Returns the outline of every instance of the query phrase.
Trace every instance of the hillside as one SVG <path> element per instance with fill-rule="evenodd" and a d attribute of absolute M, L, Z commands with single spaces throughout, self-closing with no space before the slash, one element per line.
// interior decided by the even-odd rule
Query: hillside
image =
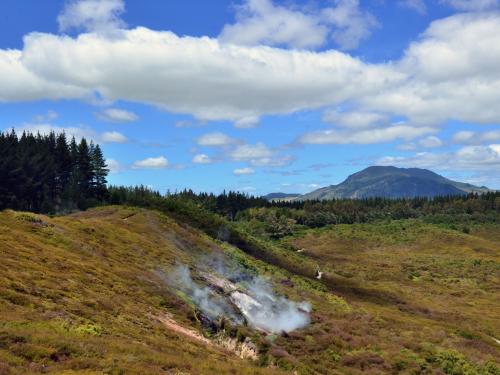
<path fill-rule="evenodd" d="M 499 370 L 492 361 L 500 356 L 499 336 L 500 229 L 494 225 L 476 226 L 467 234 L 414 220 L 375 224 L 341 225 L 301 231 L 276 241 L 255 238 L 253 244 L 261 247 L 256 259 L 229 245 L 155 211 L 109 206 L 67 216 L 53 218 L 7 210 L 0 214 L 0 374 L 56 373 L 79 374 L 332 374 L 396 373 L 497 374 Z M 244 295 L 254 296 L 261 306 L 266 306 L 266 298 L 281 311 L 269 311 L 270 317 L 277 318 L 270 326 L 245 314 L 253 302 Z M 210 319 L 210 312 L 223 307 L 224 319 Z M 247 305 L 237 304 L 236 295 L 251 302 Z M 324 276 L 319 280 L 314 277 L 320 265 Z M 220 301 L 207 307 L 205 302 Z M 234 315 L 226 310 L 228 303 Z"/>
<path fill-rule="evenodd" d="M 389 198 L 400 198 L 429 197 L 455 195 L 461 195 L 473 192 L 483 193 L 489 190 L 484 187 L 478 187 L 473 185 L 450 180 L 431 171 L 425 169 L 411 168 L 407 169 L 388 166 L 373 166 L 351 175 L 342 183 L 322 188 L 301 196 L 296 199 L 303 200 L 354 198 L 384 197 Z"/>

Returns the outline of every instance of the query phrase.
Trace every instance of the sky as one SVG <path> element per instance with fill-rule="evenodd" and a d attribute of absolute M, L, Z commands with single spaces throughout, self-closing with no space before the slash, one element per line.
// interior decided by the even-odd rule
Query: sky
<path fill-rule="evenodd" d="M 0 130 L 41 132 L 62 131 L 77 138 L 86 137 L 101 145 L 110 168 L 109 183 L 116 185 L 145 185 L 161 192 L 189 189 L 218 193 L 230 189 L 258 195 L 274 192 L 303 193 L 343 181 L 348 175 L 372 165 L 427 168 L 450 178 L 500 190 L 500 0 L 289 0 L 167 0 L 1 0 L 0 11 Z"/>

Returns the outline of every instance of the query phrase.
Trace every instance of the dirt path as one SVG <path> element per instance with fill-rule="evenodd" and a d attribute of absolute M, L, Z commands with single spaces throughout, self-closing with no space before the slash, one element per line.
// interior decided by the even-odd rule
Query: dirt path
<path fill-rule="evenodd" d="M 168 314 L 162 314 L 164 315 L 154 317 L 163 324 L 166 328 L 186 337 L 204 344 L 222 349 L 243 359 L 258 360 L 258 352 L 256 347 L 253 343 L 245 341 L 246 342 L 241 343 L 237 340 L 233 338 L 222 337 L 218 337 L 215 341 L 211 341 L 195 331 L 184 327 L 180 325 Z"/>
<path fill-rule="evenodd" d="M 165 314 L 156 317 L 160 322 L 164 324 L 167 328 L 175 332 L 190 338 L 196 341 L 201 342 L 208 345 L 213 346 L 212 342 L 197 332 L 193 330 L 183 327 L 180 325 L 167 314 Z"/>

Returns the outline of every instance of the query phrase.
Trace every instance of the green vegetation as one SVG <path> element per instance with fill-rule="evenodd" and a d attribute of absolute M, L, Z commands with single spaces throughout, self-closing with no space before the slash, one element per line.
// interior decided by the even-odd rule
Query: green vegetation
<path fill-rule="evenodd" d="M 82 138 L 78 144 L 73 137 L 69 144 L 64 133 L 57 135 L 52 132 L 46 135 L 23 133 L 19 138 L 13 129 L 10 133 L 0 133 L 0 209 L 10 208 L 20 210 L 50 213 L 67 211 L 75 208 L 84 209 L 95 205 L 106 200 L 107 196 L 106 178 L 108 171 L 99 145 L 88 144 L 86 139 Z"/>
<path fill-rule="evenodd" d="M 57 373 L 244 374 L 271 373 L 330 374 L 395 373 L 498 374 L 500 350 L 494 339 L 500 336 L 499 314 L 500 252 L 499 244 L 500 226 L 493 224 L 472 226 L 469 234 L 418 219 L 329 226 L 313 229 L 302 227 L 278 239 L 264 235 L 257 237 L 248 222 L 230 221 L 197 206 L 178 201 L 175 207 L 171 198 L 163 208 L 164 214 L 137 208 L 105 207 L 57 218 L 9 211 L 0 214 L 0 249 L 3 261 L 0 267 L 0 373 L 17 374 L 44 372 Z M 279 292 L 292 299 L 310 301 L 313 307 L 311 324 L 306 328 L 285 334 L 266 336 L 243 326 L 228 333 L 242 341 L 248 336 L 258 345 L 259 361 L 242 360 L 230 352 L 189 339 L 163 325 L 156 317 L 168 313 L 182 326 L 204 332 L 192 305 L 174 293 L 157 276 L 156 269 L 168 270 L 177 260 L 193 266 L 207 254 L 225 254 L 245 268 L 270 278 Z M 314 277 L 318 267 L 325 273 L 320 281 Z M 227 241 L 240 244 L 232 247 Z"/>

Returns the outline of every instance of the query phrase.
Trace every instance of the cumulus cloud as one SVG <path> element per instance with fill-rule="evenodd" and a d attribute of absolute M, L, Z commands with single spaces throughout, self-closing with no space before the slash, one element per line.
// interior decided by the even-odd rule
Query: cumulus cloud
<path fill-rule="evenodd" d="M 114 131 L 110 132 L 105 132 L 100 136 L 100 140 L 104 143 L 125 143 L 129 141 L 127 137 L 124 135 L 118 132 Z"/>
<path fill-rule="evenodd" d="M 433 22 L 422 35 L 420 40 L 411 44 L 402 60 L 397 63 L 398 69 L 407 73 L 408 77 L 405 82 L 392 90 L 384 91 L 380 95 L 366 98 L 365 104 L 379 109 L 409 117 L 413 123 L 428 124 L 442 123 L 451 118 L 474 123 L 498 123 L 500 119 L 500 108 L 495 104 L 500 98 L 500 66 L 496 63 L 500 58 L 500 13 L 482 14 L 459 14 Z"/>
<path fill-rule="evenodd" d="M 160 157 L 152 157 L 141 160 L 135 161 L 132 165 L 132 169 L 164 169 L 168 167 L 170 165 L 168 160 L 163 156 L 158 156 Z"/>
<path fill-rule="evenodd" d="M 362 40 L 366 39 L 370 36 L 372 29 L 378 26 L 378 22 L 373 15 L 366 11 L 361 10 L 359 4 L 359 0 L 333 0 L 336 6 L 324 9 L 322 12 L 324 19 L 335 28 L 332 34 L 333 39 L 342 49 L 346 50 L 355 49 Z"/>
<path fill-rule="evenodd" d="M 304 144 L 369 144 L 387 142 L 393 141 L 398 139 L 409 140 L 416 138 L 429 133 L 436 133 L 437 129 L 430 127 L 419 127 L 403 124 L 397 124 L 387 127 L 353 131 L 342 131 L 332 130 L 318 131 L 307 133 L 299 138 L 298 142 Z"/>
<path fill-rule="evenodd" d="M 289 46 L 297 48 L 313 48 L 321 46 L 325 43 L 328 33 L 328 29 L 317 16 L 304 13 L 299 10 L 295 10 L 282 6 L 274 5 L 271 0 L 246 0 L 241 6 L 237 7 L 237 19 L 235 24 L 225 25 L 219 37 L 220 40 L 227 42 L 244 45 L 254 45 L 263 44 L 275 46 Z"/>
<path fill-rule="evenodd" d="M 203 154 L 198 154 L 193 157 L 192 162 L 196 164 L 209 164 L 213 163 L 213 159 L 208 156 L 209 155 Z"/>
<path fill-rule="evenodd" d="M 357 47 L 360 41 L 367 38 L 377 23 L 373 15 L 360 9 L 359 0 L 333 0 L 333 6 L 314 11 L 276 5 L 270 0 L 246 0 L 243 4 L 237 7 L 236 23 L 225 25 L 219 37 L 221 41 L 242 45 L 257 45 L 261 44 L 273 46 L 287 46 L 295 48 L 315 48 L 320 47 L 326 43 L 330 36 L 342 49 L 352 49 Z"/>
<path fill-rule="evenodd" d="M 120 16 L 125 10 L 125 5 L 123 0 L 68 0 L 63 10 L 58 17 L 59 31 L 66 31 L 72 29 L 91 31 L 107 31 L 120 28 L 126 26 Z"/>
<path fill-rule="evenodd" d="M 125 110 L 116 108 L 108 108 L 103 110 L 96 114 L 97 118 L 104 121 L 120 123 L 121 122 L 132 122 L 138 120 L 138 116 L 134 113 L 130 111 Z"/>
<path fill-rule="evenodd" d="M 242 168 L 234 169 L 233 174 L 237 176 L 246 175 L 254 174 L 255 172 L 255 170 L 251 168 L 245 167 L 247 168 Z"/>
<path fill-rule="evenodd" d="M 227 120 L 246 125 L 263 115 L 284 114 L 327 107 L 334 108 L 349 103 L 355 111 L 364 114 L 379 114 L 406 119 L 408 126 L 417 128 L 414 133 L 423 136 L 426 128 L 436 128 L 450 119 L 473 123 L 500 123 L 500 117 L 500 40 L 500 13 L 460 13 L 433 22 L 417 41 L 409 46 L 402 59 L 384 64 L 369 64 L 338 51 L 311 52 L 264 47 L 226 44 L 211 38 L 179 37 L 172 33 L 139 28 L 119 31 L 111 37 L 104 33 L 91 32 L 74 37 L 37 33 L 27 34 L 23 50 L 0 50 L 0 101 L 13 101 L 67 98 L 89 99 L 95 93 L 109 101 L 122 100 L 151 104 L 172 112 L 191 114 L 200 120 Z M 358 124 L 377 127 L 377 133 L 393 134 L 397 130 L 366 118 Z M 327 136 L 335 138 L 336 131 L 332 130 Z M 349 123 L 344 113 L 344 128 Z"/>
<path fill-rule="evenodd" d="M 0 102 L 8 102 L 25 101 L 45 99 L 58 99 L 62 98 L 71 99 L 85 99 L 90 97 L 88 90 L 66 82 L 56 82 L 34 73 L 22 62 L 23 52 L 18 50 L 0 50 Z"/>
<path fill-rule="evenodd" d="M 198 145 L 203 146 L 219 147 L 228 146 L 235 143 L 237 141 L 223 133 L 219 132 L 213 132 L 215 133 L 210 133 L 200 136 L 196 141 Z"/>

